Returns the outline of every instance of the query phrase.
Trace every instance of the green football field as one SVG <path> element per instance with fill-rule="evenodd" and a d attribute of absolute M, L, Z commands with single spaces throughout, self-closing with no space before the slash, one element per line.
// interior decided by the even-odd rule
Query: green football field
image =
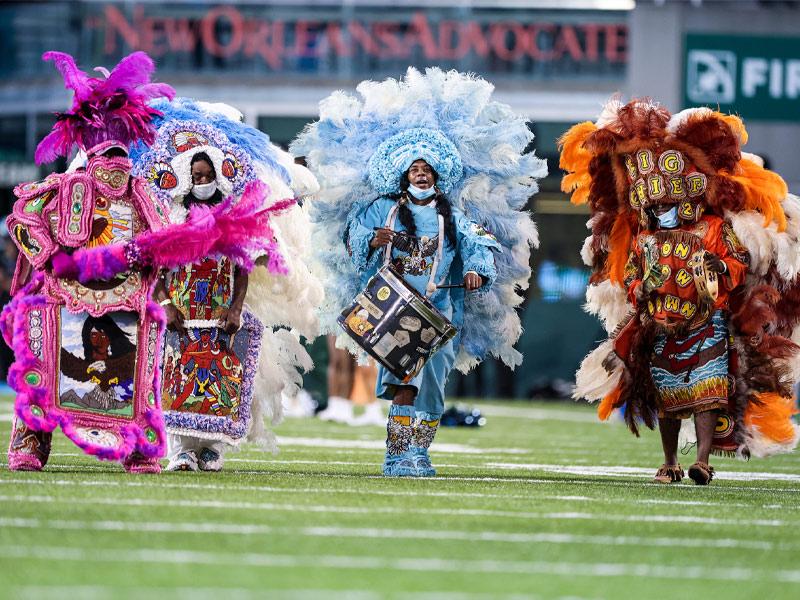
<path fill-rule="evenodd" d="M 85 457 L 58 432 L 50 464 L 44 473 L 0 472 L 0 596 L 7 598 L 192 598 L 411 598 L 434 599 L 554 598 L 587 599 L 649 598 L 800 599 L 800 454 L 747 462 L 716 458 L 718 478 L 706 489 L 689 483 L 661 487 L 649 482 L 660 461 L 658 435 L 649 431 L 637 440 L 619 422 L 600 424 L 587 405 L 479 402 L 488 420 L 486 428 L 441 429 L 431 453 L 441 476 L 427 480 L 392 480 L 378 476 L 384 437 L 381 427 L 355 429 L 311 420 L 289 420 L 278 428 L 282 450 L 276 457 L 249 449 L 231 455 L 223 473 L 166 473 L 156 476 L 127 476 L 119 466 Z M 10 426 L 10 403 L 0 402 L 0 424 L 4 445 Z"/>

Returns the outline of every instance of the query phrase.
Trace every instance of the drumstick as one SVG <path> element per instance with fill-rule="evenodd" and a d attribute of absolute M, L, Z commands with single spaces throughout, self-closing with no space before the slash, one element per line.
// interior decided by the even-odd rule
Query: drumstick
<path fill-rule="evenodd" d="M 467 286 L 463 283 L 459 284 L 455 284 L 437 285 L 437 289 L 449 289 L 464 288 Z"/>

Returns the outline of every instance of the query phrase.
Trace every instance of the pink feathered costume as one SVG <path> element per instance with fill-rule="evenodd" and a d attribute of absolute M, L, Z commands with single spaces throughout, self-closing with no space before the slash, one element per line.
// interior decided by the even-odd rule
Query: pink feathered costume
<path fill-rule="evenodd" d="M 162 308 L 149 300 L 155 272 L 148 268 L 131 268 L 106 279 L 67 278 L 55 275 L 52 266 L 80 249 L 109 247 L 128 248 L 133 238 L 163 229 L 167 222 L 142 180 L 131 176 L 127 149 L 135 140 L 153 141 L 152 117 L 155 113 L 146 103 L 153 98 L 175 95 L 169 85 L 149 83 L 154 66 L 149 57 L 140 51 L 127 57 L 102 78 L 94 78 L 79 70 L 69 55 L 50 51 L 43 58 L 54 61 L 75 97 L 70 112 L 59 114 L 55 128 L 37 147 L 36 162 L 49 162 L 78 146 L 86 155 L 86 165 L 70 173 L 52 174 L 40 182 L 23 184 L 14 189 L 18 199 L 6 223 L 20 251 L 12 289 L 13 298 L 2 314 L 2 333 L 15 352 L 16 360 L 9 372 L 9 383 L 17 392 L 14 423 L 9 450 L 10 470 L 41 470 L 48 459 L 51 433 L 57 426 L 84 451 L 103 459 L 121 461 L 129 471 L 159 472 L 158 458 L 165 453 L 165 435 L 159 400 L 158 365 L 163 317 Z"/>

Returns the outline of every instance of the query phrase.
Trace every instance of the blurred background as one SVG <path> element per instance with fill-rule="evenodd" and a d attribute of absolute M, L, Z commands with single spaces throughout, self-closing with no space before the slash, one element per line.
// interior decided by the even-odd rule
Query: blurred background
<path fill-rule="evenodd" d="M 350 90 L 363 79 L 402 76 L 407 66 L 436 66 L 474 72 L 495 83 L 497 98 L 530 117 L 536 153 L 548 160 L 550 174 L 530 203 L 540 230 L 541 248 L 532 255 L 534 274 L 521 311 L 525 332 L 518 345 L 526 359 L 514 373 L 490 359 L 467 377 L 452 375 L 449 392 L 453 396 L 522 398 L 567 396 L 579 361 L 604 335 L 598 321 L 581 310 L 588 274 L 579 260 L 587 213 L 571 205 L 560 191 L 556 139 L 575 122 L 595 119 L 605 101 L 618 91 L 626 98 L 650 95 L 673 111 L 704 104 L 744 118 L 751 140 L 745 149 L 760 155 L 798 191 L 800 179 L 800 1 L 614 0 L 280 0 L 271 2 L 180 0 L 59 0 L 0 3 L 0 215 L 9 213 L 15 184 L 36 179 L 66 164 L 37 167 L 32 158 L 37 143 L 52 127 L 55 112 L 68 106 L 70 97 L 54 67 L 39 60 L 43 51 L 58 50 L 73 54 L 83 68 L 112 65 L 133 50 L 146 50 L 157 62 L 156 79 L 172 84 L 181 96 L 231 104 L 243 112 L 247 121 L 268 133 L 274 142 L 285 147 L 317 113 L 317 103 L 335 89 Z M 16 253 L 3 226 L 0 253 L 0 302 L 6 302 Z M 307 388 L 320 399 L 325 397 L 326 344 L 323 338 L 311 346 L 318 368 L 307 377 Z M 4 380 L 10 351 L 1 348 L 0 375 Z"/>

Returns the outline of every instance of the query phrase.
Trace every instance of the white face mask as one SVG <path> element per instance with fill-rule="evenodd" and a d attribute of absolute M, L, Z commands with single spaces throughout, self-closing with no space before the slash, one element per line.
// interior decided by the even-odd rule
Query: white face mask
<path fill-rule="evenodd" d="M 412 184 L 409 184 L 408 189 L 409 193 L 415 198 L 419 200 L 424 200 L 434 196 L 436 192 L 434 186 L 427 189 L 422 189 L 417 187 Z"/>
<path fill-rule="evenodd" d="M 192 188 L 192 194 L 199 200 L 207 200 L 212 197 L 215 192 L 217 188 L 217 181 L 213 181 L 205 184 L 194 184 Z"/>
<path fill-rule="evenodd" d="M 677 206 L 674 206 L 666 212 L 656 216 L 659 222 L 661 228 L 671 229 L 677 227 L 679 223 L 678 218 L 678 211 Z"/>

